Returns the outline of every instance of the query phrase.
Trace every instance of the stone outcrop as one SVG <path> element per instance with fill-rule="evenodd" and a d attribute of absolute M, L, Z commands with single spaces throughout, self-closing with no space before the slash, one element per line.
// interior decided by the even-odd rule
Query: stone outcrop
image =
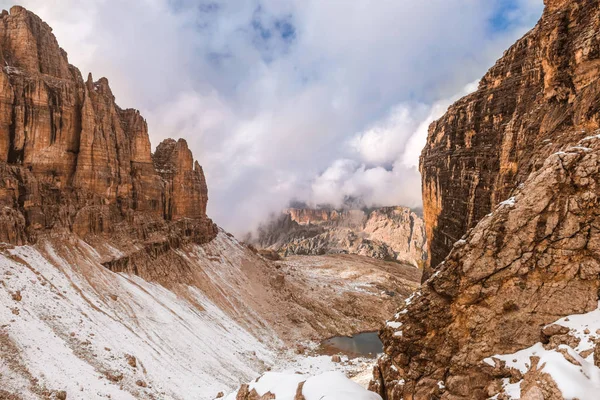
<path fill-rule="evenodd" d="M 499 371 L 482 362 L 486 357 L 514 352 L 531 346 L 542 338 L 565 332 L 544 326 L 562 317 L 592 311 L 598 307 L 600 240 L 598 199 L 600 195 L 600 137 L 595 136 L 549 157 L 541 169 L 532 175 L 514 197 L 498 206 L 491 215 L 486 216 L 463 240 L 458 241 L 440 268 L 382 331 L 385 354 L 379 361 L 376 381 L 372 386 L 391 400 L 403 398 L 486 399 L 497 394 L 500 386 L 496 380 L 511 377 L 508 371 Z"/>
<path fill-rule="evenodd" d="M 195 162 L 184 140 L 163 142 L 152 156 L 147 124 L 137 110 L 119 108 L 106 78 L 95 81 L 90 74 L 85 82 L 78 69 L 69 64 L 66 53 L 59 46 L 50 27 L 37 16 L 21 7 L 16 6 L 0 15 L 0 187 L 0 241 L 18 244 L 33 243 L 42 235 L 60 232 L 73 232 L 84 238 L 90 235 L 124 236 L 142 242 L 163 240 L 169 243 L 188 240 L 201 243 L 211 240 L 217 233 L 216 226 L 206 217 L 207 187 L 201 167 Z"/>
<path fill-rule="evenodd" d="M 533 358 L 528 364 L 530 370 L 524 378 L 516 371 L 483 361 L 494 355 L 514 353 L 540 342 L 556 346 L 555 341 L 571 340 L 568 333 L 547 325 L 560 318 L 597 310 L 600 284 L 600 240 L 598 202 L 600 193 L 600 43 L 597 33 L 600 28 L 600 9 L 598 0 L 572 1 L 546 1 L 546 8 L 538 25 L 508 51 L 482 80 L 478 91 L 454 104 L 443 118 L 433 124 L 421 159 L 425 220 L 433 269 L 420 290 L 381 330 L 385 353 L 378 362 L 370 388 L 387 400 L 412 399 L 465 399 L 509 398 L 501 391 L 504 384 L 521 380 L 521 398 L 556 398 L 556 383 Z"/>
<path fill-rule="evenodd" d="M 207 187 L 202 167 L 195 161 L 184 139 L 177 140 L 167 139 L 158 146 L 153 157 L 155 168 L 166 184 L 164 207 L 164 216 L 168 219 L 193 218 L 203 218 L 206 214 L 206 207 L 208 199 Z"/>
<path fill-rule="evenodd" d="M 404 207 L 385 207 L 369 210 L 347 209 L 336 210 L 332 209 L 290 208 L 277 219 L 259 229 L 258 237 L 254 242 L 258 247 L 278 252 L 281 256 L 300 255 L 313 255 L 338 253 L 357 254 L 379 259 L 399 261 L 422 267 L 427 257 L 425 247 L 425 231 L 422 219 L 413 211 Z"/>
<path fill-rule="evenodd" d="M 596 34 L 600 28 L 598 1 L 587 1 L 546 0 L 547 7 L 538 25 L 512 46 L 480 82 L 478 90 L 450 107 L 446 115 L 431 125 L 428 140 L 421 158 L 421 169 L 423 180 L 424 215 L 430 252 L 429 265 L 435 268 L 447 255 L 455 242 L 474 226 L 498 204 L 510 197 L 512 192 L 534 171 L 540 168 L 547 156 L 580 139 L 597 127 L 600 108 L 600 86 L 598 81 L 600 40 Z"/>

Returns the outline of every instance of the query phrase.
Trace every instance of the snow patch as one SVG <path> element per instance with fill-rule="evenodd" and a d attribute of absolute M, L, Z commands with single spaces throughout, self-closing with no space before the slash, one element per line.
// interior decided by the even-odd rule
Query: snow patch
<path fill-rule="evenodd" d="M 570 334 L 580 339 L 579 343 L 574 349 L 564 344 L 555 349 L 546 350 L 543 345 L 539 342 L 530 347 L 511 354 L 495 355 L 487 358 L 482 361 L 493 367 L 495 364 L 493 359 L 504 361 L 507 367 L 511 367 L 517 369 L 524 374 L 531 368 L 531 357 L 535 356 L 539 357 L 538 368 L 551 376 L 566 399 L 593 400 L 597 399 L 600 391 L 600 368 L 595 366 L 593 351 L 585 358 L 580 354 L 588 350 L 593 350 L 598 336 L 596 332 L 600 327 L 600 303 L 598 308 L 586 314 L 572 315 L 558 320 L 553 323 L 570 329 Z M 503 385 L 505 393 L 512 399 L 520 399 L 520 382 L 511 384 L 506 380 Z M 565 351 L 579 366 L 572 363 L 558 350 Z"/>
<path fill-rule="evenodd" d="M 508 199 L 500 203 L 499 202 L 499 206 L 514 206 L 516 201 L 516 198 L 514 197 L 512 197 Z"/>
<path fill-rule="evenodd" d="M 401 327 L 403 323 L 394 321 L 389 321 L 385 324 L 389 327 L 393 329 L 397 329 Z"/>
<path fill-rule="evenodd" d="M 367 390 L 358 384 L 348 379 L 343 373 L 336 371 L 325 372 L 325 373 L 313 376 L 297 374 L 290 374 L 271 372 L 267 373 L 258 379 L 249 384 L 249 390 L 254 389 L 261 396 L 269 392 L 275 395 L 277 400 L 293 400 L 299 384 L 303 382 L 302 394 L 306 400 L 381 400 L 381 397 L 375 393 Z M 225 400 L 235 400 L 238 392 L 234 392 L 225 397 Z"/>

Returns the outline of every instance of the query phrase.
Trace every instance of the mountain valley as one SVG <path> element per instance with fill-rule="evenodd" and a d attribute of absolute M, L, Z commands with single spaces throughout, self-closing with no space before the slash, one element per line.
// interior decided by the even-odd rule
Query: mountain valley
<path fill-rule="evenodd" d="M 417 268 L 352 254 L 270 261 L 217 226 L 207 216 L 208 188 L 201 165 L 194 160 L 185 140 L 164 140 L 152 154 L 146 122 L 137 110 L 124 110 L 117 106 L 107 79 L 84 81 L 78 70 L 70 64 L 47 23 L 20 6 L 0 15 L 2 61 L 5 66 L 0 73 L 0 127 L 4 141 L 0 148 L 0 238 L 3 242 L 0 259 L 0 399 L 77 398 L 210 399 L 233 390 L 266 370 L 301 370 L 317 372 L 319 367 L 357 374 L 369 368 L 364 360 L 332 362 L 330 356 L 319 354 L 318 343 L 327 338 L 378 330 L 381 323 L 417 288 L 421 273 Z"/>
<path fill-rule="evenodd" d="M 595 400 L 600 384 L 600 0 L 547 0 L 539 23 L 509 48 L 480 81 L 477 90 L 451 105 L 445 114 L 431 124 L 420 160 L 423 209 L 365 204 L 309 207 L 302 203 L 277 213 L 242 241 L 215 223 L 208 214 L 210 180 L 185 139 L 165 139 L 152 150 L 148 123 L 137 110 L 119 108 L 107 78 L 84 77 L 69 61 L 48 23 L 19 5 L 0 13 L 0 328 L 0 400 L 59 399 L 393 400 Z M 396 168 L 388 164 L 377 171 L 383 176 Z M 266 41 L 273 32 L 262 29 L 261 36 Z"/>

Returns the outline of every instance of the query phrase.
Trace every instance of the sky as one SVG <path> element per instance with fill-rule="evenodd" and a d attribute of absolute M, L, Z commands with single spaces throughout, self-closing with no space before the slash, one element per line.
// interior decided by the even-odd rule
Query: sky
<path fill-rule="evenodd" d="M 452 102 L 476 89 L 478 80 L 514 41 L 534 26 L 542 11 L 542 0 L 89 0 L 22 0 L 17 3 L 31 10 L 48 22 L 70 59 L 85 75 L 91 71 L 95 79 L 106 76 L 121 108 L 138 108 L 147 120 L 153 147 L 166 137 L 185 138 L 205 171 L 209 189 L 208 215 L 225 229 L 237 234 L 247 233 L 294 201 L 338 206 L 349 198 L 358 199 L 368 206 L 421 206 L 421 188 L 417 160 L 426 140 L 428 124 L 441 116 Z M 7 9 L 16 2 L 0 0 L 0 6 Z"/>

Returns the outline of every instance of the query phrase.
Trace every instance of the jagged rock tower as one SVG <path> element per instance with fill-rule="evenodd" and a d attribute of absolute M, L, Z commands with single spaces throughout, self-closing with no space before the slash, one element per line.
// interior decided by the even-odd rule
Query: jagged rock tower
<path fill-rule="evenodd" d="M 523 379 L 521 399 L 559 399 L 555 384 L 543 373 L 533 371 L 524 377 L 513 369 L 482 362 L 487 357 L 525 349 L 540 341 L 551 346 L 569 338 L 551 338 L 543 326 L 568 315 L 589 312 L 597 308 L 600 283 L 600 50 L 600 5 L 598 0 L 546 0 L 546 7 L 539 23 L 510 49 L 483 78 L 477 91 L 452 105 L 445 116 L 431 126 L 427 143 L 421 158 L 425 219 L 430 251 L 429 279 L 425 281 L 421 290 L 386 326 L 382 333 L 386 353 L 379 361 L 372 387 L 388 400 L 411 399 L 485 399 L 500 394 L 502 378 L 513 383 Z"/>
<path fill-rule="evenodd" d="M 78 69 L 68 63 L 67 54 L 59 46 L 50 27 L 37 16 L 21 7 L 16 6 L 0 14 L 0 226 L 0 241 L 18 244 L 34 243 L 40 235 L 74 232 L 82 237 L 93 235 L 123 236 L 144 242 L 161 240 L 173 244 L 188 240 L 203 244 L 216 236 L 217 228 L 206 216 L 207 187 L 202 169 L 194 159 L 185 141 L 165 140 L 152 155 L 146 122 L 137 110 L 118 108 L 107 79 L 93 80 L 90 74 L 85 82 Z"/>

